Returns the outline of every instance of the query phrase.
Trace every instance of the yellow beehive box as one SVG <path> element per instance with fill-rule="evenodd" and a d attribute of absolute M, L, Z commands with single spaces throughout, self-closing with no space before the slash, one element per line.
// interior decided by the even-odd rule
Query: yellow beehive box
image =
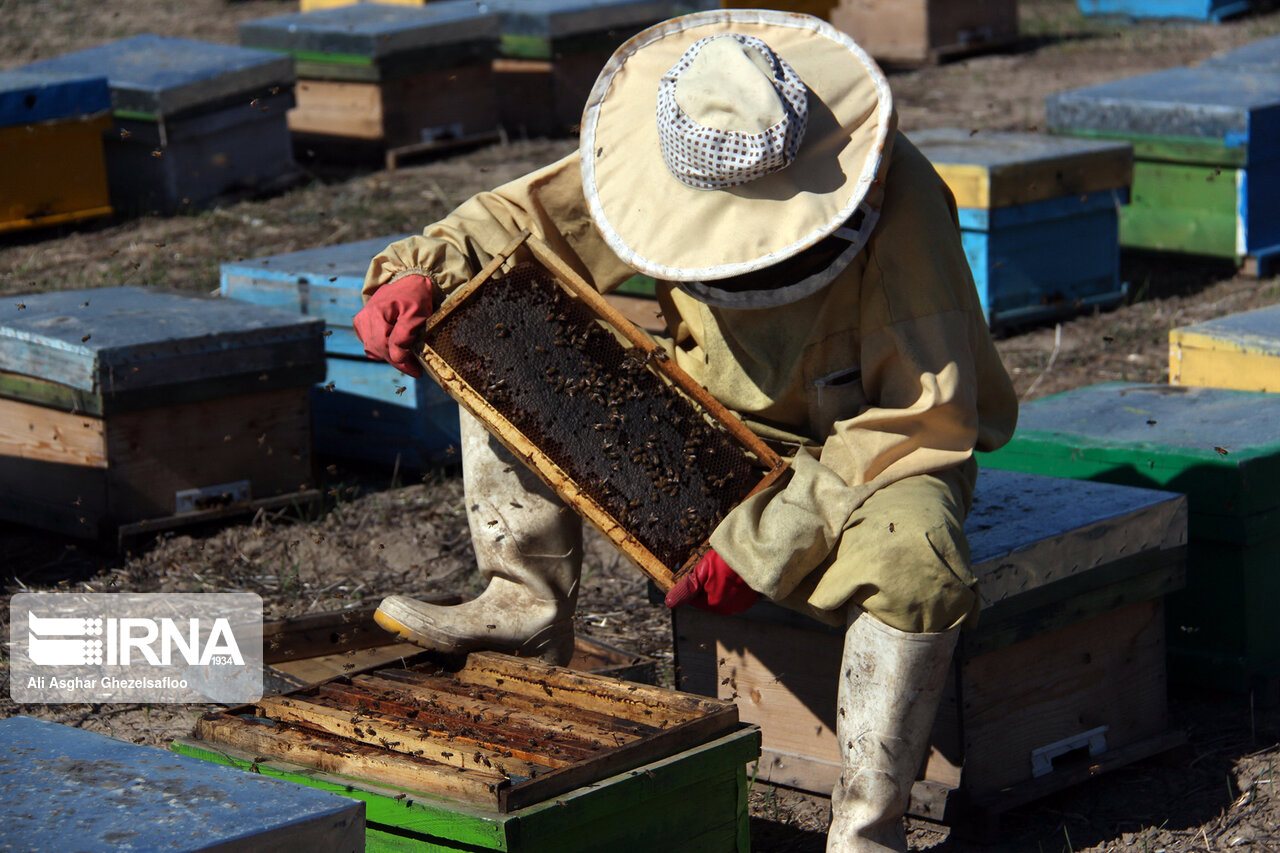
<path fill-rule="evenodd" d="M 1194 325 L 1171 330 L 1169 337 L 1169 378 L 1170 384 L 1252 391 L 1273 392 L 1280 391 L 1280 305 L 1231 315 Z"/>
<path fill-rule="evenodd" d="M 105 78 L 75 78 L 18 71 L 0 73 L 0 188 L 0 233 L 69 222 L 110 213 L 102 133 L 111 127 L 110 96 Z"/>

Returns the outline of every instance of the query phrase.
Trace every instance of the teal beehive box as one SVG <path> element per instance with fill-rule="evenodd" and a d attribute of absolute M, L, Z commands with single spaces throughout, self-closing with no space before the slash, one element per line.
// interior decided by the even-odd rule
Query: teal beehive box
<path fill-rule="evenodd" d="M 222 264 L 220 289 L 224 297 L 322 318 L 326 324 L 325 351 L 327 374 L 324 383 L 317 383 L 312 392 L 313 431 L 316 450 L 322 454 L 392 466 L 397 463 L 413 469 L 456 460 L 459 433 L 457 404 L 428 377 L 412 379 L 385 363 L 370 360 L 352 329 L 352 317 L 364 306 L 360 295 L 370 258 L 404 234 Z"/>
<path fill-rule="evenodd" d="M 294 69 L 290 58 L 269 52 L 206 42 L 145 34 L 24 66 L 23 71 L 57 74 L 91 74 L 107 77 L 115 126 L 103 135 L 112 206 L 133 214 L 164 213 L 208 206 L 227 193 L 270 190 L 297 178 L 285 114 L 293 104 Z"/>
<path fill-rule="evenodd" d="M 956 200 L 962 241 L 987 319 L 993 325 L 1059 316 L 1093 305 L 1114 305 L 1122 299 L 1126 290 L 1119 279 L 1118 213 L 1127 198 L 1132 177 L 1132 147 L 1126 142 L 1075 139 L 1030 133 L 972 133 L 968 130 L 943 128 L 917 131 L 909 136 L 949 186 Z"/>
<path fill-rule="evenodd" d="M 1126 247 L 1227 258 L 1249 263 L 1265 274 L 1280 254 L 1280 208 L 1273 202 L 1280 193 L 1280 75 L 1238 68 L 1201 67 L 1171 69 L 1053 95 L 1046 100 L 1046 117 L 1051 131 L 1065 135 L 1128 141 L 1134 145 L 1135 162 L 1130 204 L 1120 212 L 1120 241 Z"/>
<path fill-rule="evenodd" d="M 1183 683 L 1235 690 L 1275 686 L 1280 669 L 1280 626 L 1274 618 L 1273 603 L 1280 598 L 1280 439 L 1273 427 L 1280 418 L 1280 395 L 1222 389 L 1104 382 L 1024 404 L 1013 440 L 999 451 L 979 457 L 982 466 L 1161 489 L 1187 494 L 1189 511 L 1189 552 L 1186 590 L 1168 596 L 1171 679 Z"/>

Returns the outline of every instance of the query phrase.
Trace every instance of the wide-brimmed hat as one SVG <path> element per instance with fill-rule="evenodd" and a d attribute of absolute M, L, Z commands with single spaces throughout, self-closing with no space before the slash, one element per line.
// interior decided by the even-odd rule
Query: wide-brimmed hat
<path fill-rule="evenodd" d="M 615 253 L 636 270 L 676 283 L 718 280 L 759 270 L 791 257 L 835 232 L 852 218 L 876 179 L 894 118 L 888 82 L 873 60 L 849 37 L 817 17 L 768 10 L 720 10 L 671 19 L 635 35 L 614 53 L 595 83 L 584 112 L 580 137 L 584 188 L 594 221 Z"/>

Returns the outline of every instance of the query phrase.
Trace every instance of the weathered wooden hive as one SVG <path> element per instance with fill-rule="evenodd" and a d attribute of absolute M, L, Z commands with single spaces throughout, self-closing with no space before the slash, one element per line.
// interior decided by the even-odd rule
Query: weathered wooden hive
<path fill-rule="evenodd" d="M 692 566 L 718 522 L 749 493 L 779 477 L 785 469 L 776 454 L 684 372 L 652 340 L 638 330 L 539 241 L 519 236 L 469 283 L 454 294 L 426 325 L 423 363 L 434 378 L 647 574 L 665 589 L 679 572 Z M 532 259 L 500 272 L 510 257 L 523 246 Z"/>
<path fill-rule="evenodd" d="M 331 155 L 358 155 L 370 150 L 386 156 L 390 167 L 402 157 L 429 147 L 497 137 L 498 119 L 491 61 L 498 52 L 499 15 L 470 0 L 443 0 L 417 6 L 362 3 L 243 22 L 239 27 L 240 44 L 289 54 L 297 64 L 297 107 L 289 112 L 288 123 L 301 148 Z"/>
<path fill-rule="evenodd" d="M 1157 753 L 1181 741 L 1170 720 L 1166 676 L 1165 595 L 1184 585 L 1187 507 L 1184 497 L 1158 491 L 985 469 L 980 476 L 966 530 L 984 608 L 976 625 L 963 629 L 933 728 L 930 753 L 912 790 L 910 813 L 983 835 L 993 829 L 1002 812 L 1110 769 Z M 682 607 L 674 612 L 677 685 L 683 690 L 737 701 L 742 719 L 762 726 L 763 752 L 756 779 L 828 796 L 840 773 L 840 748 L 836 739 L 837 687 L 845 632 L 766 601 L 740 615 L 728 616 Z"/>
<path fill-rule="evenodd" d="M 317 319 L 230 301 L 135 287 L 41 293 L 7 298 L 0 309 L 0 517 L 89 538 L 152 530 L 246 508 L 302 500 L 312 486 L 309 387 L 324 376 L 322 323 Z"/>
<path fill-rule="evenodd" d="M 1280 442 L 1270 427 L 1280 419 L 1280 395 L 1224 389 L 1114 382 L 1078 388 L 1024 404 L 1013 440 L 998 452 L 981 455 L 982 466 L 1168 490 L 1188 496 L 1189 546 L 1186 589 L 1169 596 L 1170 679 L 1183 684 L 1214 689 L 1274 691 L 1280 687 L 1280 628 L 1269 607 L 1280 588 L 1280 489 Z"/>

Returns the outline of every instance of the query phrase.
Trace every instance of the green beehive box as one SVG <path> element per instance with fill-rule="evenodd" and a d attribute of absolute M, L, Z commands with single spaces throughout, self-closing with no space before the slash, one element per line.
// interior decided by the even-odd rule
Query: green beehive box
<path fill-rule="evenodd" d="M 1022 407 L 1018 429 L 1010 443 L 997 452 L 979 456 L 982 466 L 1168 490 L 1187 494 L 1189 510 L 1189 551 L 1186 589 L 1168 597 L 1170 677 L 1173 682 L 1231 690 L 1274 689 L 1280 682 L 1280 625 L 1273 616 L 1272 603 L 1280 599 L 1280 440 L 1272 425 L 1280 420 L 1280 395 L 1222 389 L 1105 382 L 1034 401 Z"/>
<path fill-rule="evenodd" d="M 430 655 L 346 675 L 200 717 L 190 737 L 173 741 L 174 751 L 362 800 L 366 808 L 366 849 L 373 851 L 507 851 L 511 853 L 642 853 L 748 853 L 747 765 L 759 758 L 760 729 L 739 723 L 734 704 L 493 653 L 473 652 L 463 661 L 434 661 Z"/>

